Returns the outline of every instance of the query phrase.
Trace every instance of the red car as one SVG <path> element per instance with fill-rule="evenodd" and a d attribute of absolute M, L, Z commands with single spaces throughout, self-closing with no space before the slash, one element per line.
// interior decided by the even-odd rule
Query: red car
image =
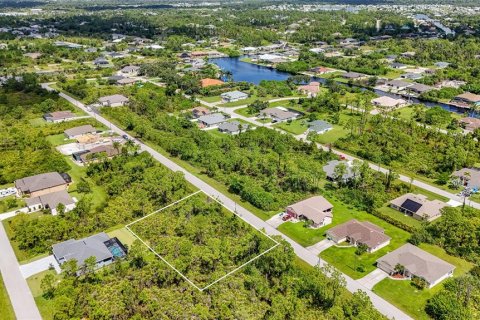
<path fill-rule="evenodd" d="M 344 155 L 340 155 L 340 159 L 342 160 L 346 160 L 346 157 Z"/>
<path fill-rule="evenodd" d="M 292 218 L 292 216 L 290 215 L 286 215 L 281 219 L 284 221 L 286 221 Z"/>

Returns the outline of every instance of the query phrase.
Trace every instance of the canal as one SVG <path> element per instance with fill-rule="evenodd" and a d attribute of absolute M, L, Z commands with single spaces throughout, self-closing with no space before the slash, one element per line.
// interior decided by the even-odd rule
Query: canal
<path fill-rule="evenodd" d="M 231 74 L 234 81 L 243 81 L 252 83 L 258 85 L 263 80 L 268 80 L 283 81 L 288 79 L 292 74 L 286 72 L 282 72 L 270 67 L 261 66 L 246 62 L 240 61 L 241 57 L 227 57 L 221 58 L 210 59 L 209 61 L 217 66 L 224 71 L 229 71 Z M 406 98 L 399 95 L 375 89 L 372 90 L 379 96 L 387 96 L 395 98 L 403 98 L 415 104 L 423 104 L 428 107 L 439 106 L 446 110 L 460 114 L 465 114 L 467 110 L 447 104 L 420 100 L 416 98 Z M 325 78 L 312 77 L 312 81 L 316 81 L 325 84 L 326 80 Z M 350 85 L 340 82 L 336 83 L 346 86 L 350 86 Z M 366 88 L 355 86 L 363 90 L 368 90 Z"/>

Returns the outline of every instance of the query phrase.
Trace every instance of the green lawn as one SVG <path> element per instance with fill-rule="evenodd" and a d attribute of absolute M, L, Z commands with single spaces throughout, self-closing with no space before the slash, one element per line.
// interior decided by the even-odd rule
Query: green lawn
<path fill-rule="evenodd" d="M 257 115 L 255 114 L 250 114 L 248 111 L 248 107 L 243 108 L 239 109 L 238 109 L 234 111 L 236 113 L 242 116 L 247 117 L 254 117 Z"/>
<path fill-rule="evenodd" d="M 213 96 L 211 97 L 201 97 L 200 99 L 204 101 L 209 103 L 213 103 L 222 101 L 222 98 L 219 96 Z"/>
<path fill-rule="evenodd" d="M 387 278 L 373 287 L 373 291 L 416 319 L 426 320 L 430 319 L 424 310 L 426 303 L 432 296 L 443 288 L 443 284 L 441 283 L 430 289 L 426 289 L 420 290 L 413 286 L 409 280 L 402 281 L 394 280 Z M 424 250 L 429 252 L 446 261 L 455 265 L 454 276 L 458 276 L 466 273 L 472 268 L 473 264 L 459 258 L 448 255 L 442 248 L 436 246 L 425 244 L 421 244 L 419 247 Z"/>
<path fill-rule="evenodd" d="M 290 122 L 285 122 L 274 125 L 274 127 L 276 127 L 295 135 L 303 134 L 308 128 L 308 120 L 306 119 L 297 119 Z"/>
<path fill-rule="evenodd" d="M 407 225 L 414 228 L 418 228 L 422 225 L 420 221 L 413 218 L 402 213 L 397 210 L 393 209 L 386 205 L 385 206 L 378 209 L 379 212 Z"/>
<path fill-rule="evenodd" d="M 27 282 L 34 298 L 41 315 L 44 320 L 50 320 L 54 318 L 55 308 L 53 300 L 47 299 L 43 297 L 43 292 L 41 288 L 41 281 L 46 275 L 50 273 L 55 276 L 57 281 L 61 281 L 61 275 L 57 275 L 54 270 L 47 270 L 27 278 Z"/>
<path fill-rule="evenodd" d="M 55 147 L 61 145 L 71 143 L 76 141 L 73 139 L 67 139 L 63 133 L 60 134 L 47 136 L 46 139 L 51 145 Z"/>
<path fill-rule="evenodd" d="M 0 319 L 5 320 L 14 320 L 15 316 L 13 308 L 11 304 L 10 299 L 7 292 L 1 275 L 0 276 Z"/>
<path fill-rule="evenodd" d="M 117 237 L 121 243 L 130 247 L 137 238 L 129 231 L 124 227 L 120 227 L 122 228 L 115 229 L 111 231 L 108 231 L 107 234 L 111 237 Z"/>
<path fill-rule="evenodd" d="M 270 97 L 264 97 L 260 98 L 254 95 L 248 98 L 241 100 L 233 102 L 224 103 L 219 105 L 219 107 L 234 107 L 243 105 L 247 105 L 252 103 L 256 100 L 260 100 L 264 101 L 272 98 Z"/>

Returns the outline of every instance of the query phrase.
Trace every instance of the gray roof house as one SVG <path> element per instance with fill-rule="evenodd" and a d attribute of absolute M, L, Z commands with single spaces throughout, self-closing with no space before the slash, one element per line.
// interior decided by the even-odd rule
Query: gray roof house
<path fill-rule="evenodd" d="M 96 133 L 96 129 L 93 126 L 89 125 L 82 125 L 84 126 L 80 126 L 68 129 L 64 131 L 65 136 L 69 139 L 73 139 L 79 136 L 81 136 L 87 134 L 91 134 Z"/>
<path fill-rule="evenodd" d="M 417 73 L 406 73 L 401 75 L 401 78 L 413 80 L 418 80 L 424 77 L 421 74 Z"/>
<path fill-rule="evenodd" d="M 391 238 L 385 234 L 383 229 L 367 221 L 361 222 L 353 218 L 352 220 L 336 226 L 328 230 L 326 234 L 328 238 L 338 244 L 346 241 L 355 246 L 362 244 L 366 245 L 368 248 L 368 252 L 374 252 L 386 246 L 390 243 Z"/>
<path fill-rule="evenodd" d="M 214 114 L 203 115 L 205 116 L 200 116 L 198 119 L 199 124 L 204 127 L 208 127 L 206 128 L 217 126 L 221 123 L 225 122 L 228 119 L 221 113 L 212 113 Z"/>
<path fill-rule="evenodd" d="M 233 121 L 231 122 L 224 122 L 220 124 L 218 128 L 220 132 L 231 134 L 233 135 L 236 134 L 240 133 L 240 127 L 241 125 L 241 130 L 244 131 L 248 129 L 248 125 L 246 124 L 241 124 L 241 123 L 237 121 Z"/>
<path fill-rule="evenodd" d="M 65 212 L 72 211 L 75 207 L 75 203 L 74 199 L 70 196 L 66 190 L 61 190 L 63 191 L 59 191 L 46 194 L 31 198 L 25 199 L 25 201 L 30 212 L 39 211 L 37 210 L 47 209 L 51 210 L 52 215 L 57 215 L 57 208 L 59 204 L 63 204 L 65 207 Z"/>
<path fill-rule="evenodd" d="M 299 115 L 299 114 L 285 109 L 283 108 L 276 107 L 272 108 L 269 108 L 265 109 L 260 112 L 260 117 L 264 117 L 271 118 L 273 123 L 274 122 L 282 122 L 296 119 Z"/>
<path fill-rule="evenodd" d="M 329 123 L 325 121 L 321 120 L 316 120 L 308 123 L 308 129 L 306 129 L 310 132 L 314 132 L 318 134 L 322 134 L 329 131 L 333 129 L 333 126 Z"/>
<path fill-rule="evenodd" d="M 441 69 L 447 68 L 450 64 L 451 63 L 445 62 L 439 62 L 435 63 L 435 66 Z"/>
<path fill-rule="evenodd" d="M 37 196 L 48 193 L 62 190 L 66 189 L 70 181 L 66 181 L 64 176 L 57 172 L 50 172 L 48 173 L 40 174 L 19 179 L 15 181 L 15 186 L 19 195 L 26 195 Z"/>
<path fill-rule="evenodd" d="M 435 89 L 436 88 L 427 85 L 416 83 L 408 87 L 408 90 L 418 94 L 421 94 Z"/>
<path fill-rule="evenodd" d="M 327 163 L 323 168 L 323 170 L 326 174 L 327 179 L 332 180 L 336 180 L 335 169 L 340 163 L 344 163 L 346 166 L 346 171 L 342 178 L 343 181 L 348 181 L 348 180 L 353 178 L 354 176 L 352 169 L 352 165 L 351 162 L 347 162 L 335 160 L 332 160 Z"/>
<path fill-rule="evenodd" d="M 343 73 L 341 76 L 346 79 L 353 79 L 353 80 L 357 79 L 361 79 L 367 77 L 367 75 L 355 72 L 345 72 L 347 73 Z"/>
<path fill-rule="evenodd" d="M 233 102 L 241 100 L 246 99 L 248 98 L 248 94 L 245 93 L 240 91 L 233 91 L 229 92 L 223 93 L 221 95 L 222 100 L 226 102 Z"/>
<path fill-rule="evenodd" d="M 443 280 L 453 275 L 453 273 L 455 266 L 442 260 L 435 256 L 409 243 L 408 243 L 377 260 L 377 267 L 382 270 L 392 275 L 396 273 L 395 266 L 400 265 L 405 268 L 404 276 L 409 277 L 415 276 L 423 279 L 427 282 L 429 289 Z"/>
<path fill-rule="evenodd" d="M 140 67 L 138 66 L 130 65 L 123 67 L 120 71 L 122 72 L 120 73 L 131 75 L 137 75 L 140 70 Z"/>
<path fill-rule="evenodd" d="M 113 94 L 115 95 L 106 96 L 99 98 L 100 105 L 113 107 L 122 106 L 129 102 L 128 98 L 122 95 L 118 94 Z"/>
<path fill-rule="evenodd" d="M 112 263 L 116 258 L 120 258 L 126 255 L 127 250 L 125 248 L 117 238 L 110 238 L 106 233 L 102 232 L 79 240 L 72 239 L 56 244 L 52 246 L 54 257 L 60 265 L 70 260 L 77 260 L 78 266 L 82 266 L 87 258 L 94 256 L 96 259 L 96 267 L 98 268 Z"/>

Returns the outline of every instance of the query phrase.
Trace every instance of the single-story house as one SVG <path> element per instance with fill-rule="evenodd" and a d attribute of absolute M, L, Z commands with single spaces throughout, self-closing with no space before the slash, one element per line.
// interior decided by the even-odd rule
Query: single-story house
<path fill-rule="evenodd" d="M 194 118 L 199 118 L 199 117 L 207 115 L 211 113 L 209 109 L 205 107 L 200 106 L 192 109 L 192 114 Z"/>
<path fill-rule="evenodd" d="M 392 109 L 404 106 L 407 102 L 403 99 L 397 99 L 386 96 L 382 96 L 371 100 L 371 102 L 374 106 L 383 108 L 388 109 Z"/>
<path fill-rule="evenodd" d="M 53 123 L 58 123 L 75 119 L 76 116 L 70 111 L 54 111 L 56 112 L 52 112 L 44 114 L 43 117 L 45 121 Z"/>
<path fill-rule="evenodd" d="M 63 204 L 65 207 L 65 212 L 72 211 L 75 207 L 75 203 L 74 199 L 70 196 L 66 190 L 62 190 L 60 191 L 54 192 L 46 194 L 31 198 L 25 199 L 25 201 L 30 212 L 38 211 L 44 209 L 51 210 L 52 215 L 57 215 L 57 208 L 59 204 Z"/>
<path fill-rule="evenodd" d="M 456 171 L 451 175 L 460 178 L 464 186 L 471 188 L 475 188 L 480 189 L 480 170 L 476 169 L 469 168 L 465 168 Z"/>
<path fill-rule="evenodd" d="M 407 82 L 400 80 L 393 80 L 386 82 L 386 84 L 385 85 L 390 88 L 399 91 L 404 90 L 413 85 L 412 83 Z"/>
<path fill-rule="evenodd" d="M 15 181 L 15 187 L 16 187 L 18 196 L 26 196 L 35 197 L 43 195 L 48 193 L 66 190 L 68 186 L 71 182 L 71 179 L 69 175 L 65 173 L 61 174 L 57 172 L 51 172 L 47 173 L 41 174 L 22 178 Z"/>
<path fill-rule="evenodd" d="M 473 131 L 480 128 L 480 119 L 478 118 L 469 117 L 465 117 L 461 119 L 460 118 L 459 122 L 466 130 Z"/>
<path fill-rule="evenodd" d="M 371 253 L 376 251 L 386 246 L 390 243 L 391 238 L 385 234 L 383 229 L 367 221 L 361 222 L 353 218 L 352 220 L 336 226 L 326 231 L 327 238 L 333 241 L 337 244 L 347 241 L 352 245 L 355 246 L 362 244 L 367 246 L 367 251 Z"/>
<path fill-rule="evenodd" d="M 106 59 L 102 57 L 95 59 L 93 63 L 95 66 L 102 67 L 106 67 L 110 65 L 109 61 Z"/>
<path fill-rule="evenodd" d="M 428 287 L 431 288 L 445 279 L 452 276 L 455 268 L 455 266 L 442 260 L 435 256 L 407 242 L 407 244 L 382 257 L 377 260 L 377 267 L 391 275 L 397 274 L 396 266 L 402 266 L 404 269 L 403 275 L 407 277 L 415 276 L 424 279 L 427 283 Z"/>
<path fill-rule="evenodd" d="M 271 118 L 273 123 L 274 122 L 283 122 L 296 119 L 299 115 L 299 114 L 280 107 L 275 107 L 273 108 L 268 108 L 261 111 L 259 117 Z"/>
<path fill-rule="evenodd" d="M 221 80 L 217 79 L 205 78 L 200 80 L 201 84 L 201 87 L 204 88 L 208 87 L 213 86 L 223 85 L 225 83 Z"/>
<path fill-rule="evenodd" d="M 42 53 L 38 52 L 33 52 L 29 53 L 25 53 L 23 56 L 30 58 L 35 60 L 36 59 L 40 58 L 42 55 Z"/>
<path fill-rule="evenodd" d="M 421 75 L 423 74 L 417 73 L 409 72 L 411 73 L 405 73 L 400 76 L 401 78 L 405 79 L 414 80 L 418 80 L 424 77 Z"/>
<path fill-rule="evenodd" d="M 95 147 L 88 150 L 84 150 L 77 152 L 73 153 L 72 156 L 74 160 L 82 163 L 88 163 L 96 160 L 103 157 L 103 156 L 107 158 L 111 158 L 119 154 L 120 150 L 113 147 L 113 145 L 100 145 Z"/>
<path fill-rule="evenodd" d="M 422 220 L 433 221 L 441 216 L 441 209 L 449 205 L 439 200 L 429 200 L 425 195 L 408 193 L 390 201 L 390 207 L 403 213 L 413 217 L 418 220 Z"/>
<path fill-rule="evenodd" d="M 405 69 L 409 66 L 408 65 L 396 62 L 394 62 L 390 64 L 389 67 L 395 69 Z"/>
<path fill-rule="evenodd" d="M 411 58 L 415 56 L 416 54 L 416 52 L 410 51 L 411 52 L 407 52 L 401 53 L 401 56 L 405 58 Z"/>
<path fill-rule="evenodd" d="M 343 78 L 351 80 L 357 80 L 364 79 L 368 77 L 367 75 L 355 72 L 346 72 L 341 75 Z"/>
<path fill-rule="evenodd" d="M 422 94 L 435 89 L 434 87 L 422 84 L 416 83 L 408 87 L 408 91 L 410 91 L 417 94 Z"/>
<path fill-rule="evenodd" d="M 298 87 L 298 91 L 304 94 L 307 94 L 309 98 L 310 97 L 316 97 L 318 93 L 320 90 L 320 83 L 318 82 L 310 82 L 310 83 L 306 85 L 302 85 Z"/>
<path fill-rule="evenodd" d="M 353 178 L 354 176 L 352 168 L 352 162 L 348 161 L 348 162 L 336 160 L 331 160 L 324 166 L 323 167 L 323 171 L 325 172 L 327 180 L 333 181 L 337 179 L 335 171 L 335 168 L 341 163 L 345 164 L 346 168 L 346 172 L 343 175 L 342 180 L 345 182 Z"/>
<path fill-rule="evenodd" d="M 133 78 L 123 78 L 118 80 L 117 79 L 116 84 L 125 86 L 128 85 L 132 85 L 137 82 L 137 80 Z"/>
<path fill-rule="evenodd" d="M 246 99 L 248 98 L 248 94 L 240 91 L 233 91 L 229 92 L 223 93 L 222 92 L 221 97 L 224 102 L 234 102 Z"/>
<path fill-rule="evenodd" d="M 438 68 L 442 69 L 446 68 L 451 64 L 447 62 L 438 62 L 434 64 L 436 65 L 435 66 Z"/>
<path fill-rule="evenodd" d="M 465 93 L 459 95 L 455 97 L 453 101 L 456 102 L 464 103 L 469 104 L 480 104 L 480 95 L 474 94 L 469 92 L 465 92 Z"/>
<path fill-rule="evenodd" d="M 314 228 L 322 227 L 331 223 L 333 218 L 333 205 L 327 201 L 324 197 L 320 196 L 315 196 L 308 199 L 299 202 L 290 206 L 286 208 L 286 213 L 296 218 L 310 220 Z"/>
<path fill-rule="evenodd" d="M 130 66 L 126 66 L 121 69 L 120 72 L 125 75 L 133 76 L 137 76 L 139 74 L 140 68 L 139 66 L 129 65 Z"/>
<path fill-rule="evenodd" d="M 84 126 L 73 127 L 75 128 L 66 129 L 64 132 L 66 138 L 71 139 L 75 139 L 83 135 L 96 133 L 96 129 L 91 125 L 82 125 Z"/>
<path fill-rule="evenodd" d="M 203 115 L 205 116 L 200 116 L 198 119 L 199 124 L 203 127 L 209 128 L 217 126 L 221 123 L 225 122 L 227 120 L 226 116 L 220 113 L 212 113 L 214 114 Z"/>
<path fill-rule="evenodd" d="M 314 132 L 318 134 L 323 134 L 333 129 L 333 126 L 329 123 L 325 121 L 321 120 L 316 120 L 308 123 L 308 127 L 307 131 L 310 132 Z"/>
<path fill-rule="evenodd" d="M 115 95 L 106 96 L 99 98 L 99 101 L 102 106 L 106 106 L 113 107 L 123 106 L 129 102 L 128 98 L 124 96 L 119 94 L 115 94 Z"/>
<path fill-rule="evenodd" d="M 106 233 L 102 232 L 79 240 L 72 239 L 56 244 L 52 246 L 54 256 L 57 262 L 61 265 L 66 262 L 72 260 L 76 260 L 79 267 L 83 266 L 86 259 L 92 256 L 96 258 L 96 268 L 111 264 L 116 259 L 122 258 L 127 254 L 127 250 L 123 245 L 116 237 L 110 238 Z"/>
<path fill-rule="evenodd" d="M 325 67 L 316 67 L 311 69 L 309 70 L 317 74 L 325 74 L 333 72 L 335 70 Z M 312 51 L 312 49 L 309 50 Z"/>
<path fill-rule="evenodd" d="M 229 122 L 224 122 L 219 125 L 218 128 L 220 132 L 234 135 L 240 133 L 240 131 L 244 131 L 248 129 L 248 125 L 247 124 L 243 124 L 237 121 L 233 121 Z"/>

